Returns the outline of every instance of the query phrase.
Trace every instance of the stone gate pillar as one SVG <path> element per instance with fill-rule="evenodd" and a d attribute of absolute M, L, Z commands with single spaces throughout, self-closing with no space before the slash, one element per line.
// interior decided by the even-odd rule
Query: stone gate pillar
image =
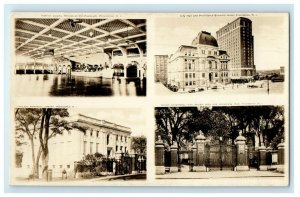
<path fill-rule="evenodd" d="M 196 163 L 194 165 L 194 171 L 206 171 L 205 160 L 205 142 L 206 138 L 203 134 L 201 130 L 200 133 L 196 138 Z"/>
<path fill-rule="evenodd" d="M 266 148 L 263 143 L 261 147 L 259 147 L 259 170 L 264 171 L 268 170 L 267 169 L 266 156 Z"/>
<path fill-rule="evenodd" d="M 164 163 L 165 163 L 164 158 L 164 145 L 163 141 L 162 141 L 160 136 L 158 136 L 158 140 L 155 143 L 155 163 L 156 173 L 157 175 L 162 174 L 166 173 L 165 172 L 165 168 Z"/>
<path fill-rule="evenodd" d="M 242 132 L 240 131 L 238 136 L 235 141 L 236 141 L 237 151 L 237 162 L 236 171 L 242 171 L 249 170 L 249 166 L 247 164 L 247 159 L 246 144 L 246 139 L 243 135 L 242 137 Z"/>
<path fill-rule="evenodd" d="M 171 161 L 170 172 L 178 172 L 178 147 L 176 142 L 174 141 L 170 148 L 171 150 Z"/>
<path fill-rule="evenodd" d="M 272 148 L 269 146 L 270 147 L 266 148 L 266 164 L 268 169 L 271 169 L 272 161 Z"/>
<path fill-rule="evenodd" d="M 132 174 L 137 174 L 137 166 L 136 168 L 137 162 L 136 163 L 137 159 L 137 154 L 132 154 L 131 161 L 132 159 Z"/>
<path fill-rule="evenodd" d="M 285 144 L 283 140 L 283 139 L 280 141 L 282 142 L 277 145 L 278 149 L 278 162 L 277 171 L 280 172 L 284 172 L 285 156 Z"/>

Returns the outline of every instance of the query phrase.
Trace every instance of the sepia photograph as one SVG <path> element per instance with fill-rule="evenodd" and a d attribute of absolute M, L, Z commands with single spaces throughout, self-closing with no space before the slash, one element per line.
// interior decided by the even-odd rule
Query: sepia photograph
<path fill-rule="evenodd" d="M 217 106 L 205 107 L 201 106 L 197 107 L 155 107 L 155 119 L 156 123 L 155 132 L 155 167 L 156 179 L 166 185 L 183 184 L 187 182 L 191 185 L 230 186 L 287 186 L 289 173 L 288 146 L 288 130 L 286 122 L 285 111 L 284 106 L 275 106 L 264 105 L 260 106 Z"/>
<path fill-rule="evenodd" d="M 118 182 L 140 182 L 146 180 L 146 168 L 147 154 L 146 147 L 147 142 L 145 128 L 145 116 L 141 109 L 136 108 L 128 109 L 116 109 L 112 108 L 106 109 L 70 108 L 16 108 L 14 114 L 15 130 L 11 135 L 12 139 L 12 145 L 11 184 L 16 185 L 99 185 L 105 183 L 118 184 Z"/>
<path fill-rule="evenodd" d="M 258 94 L 262 95 L 277 94 L 281 94 L 288 90 L 289 56 L 289 15 L 286 13 L 257 13 L 243 14 L 231 13 L 192 14 L 184 14 L 171 17 L 169 16 L 156 17 L 154 20 L 154 26 L 152 48 L 155 53 L 154 57 L 155 79 L 155 93 L 158 95 L 175 95 L 179 93 L 193 93 L 198 95 L 223 94 Z"/>
<path fill-rule="evenodd" d="M 18 96 L 146 96 L 146 76 L 147 64 L 146 59 L 147 55 L 146 28 L 146 19 L 131 19 L 111 17 L 109 18 L 99 18 L 92 14 L 90 18 L 67 18 L 62 14 L 56 13 L 48 14 L 52 17 L 41 17 L 46 14 L 33 14 L 30 16 L 15 13 L 13 16 L 12 35 L 14 46 L 12 69 L 13 75 L 12 79 L 15 86 L 15 95 Z"/>

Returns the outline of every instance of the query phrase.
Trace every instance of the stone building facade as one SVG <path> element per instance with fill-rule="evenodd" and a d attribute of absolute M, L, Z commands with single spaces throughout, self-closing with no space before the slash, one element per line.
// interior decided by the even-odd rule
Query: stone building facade
<path fill-rule="evenodd" d="M 220 84 L 225 84 L 230 83 L 229 69 L 228 62 L 230 61 L 230 57 L 225 50 L 219 50 L 218 43 L 217 41 L 209 32 L 201 31 L 192 42 L 192 45 L 181 45 L 175 53 L 170 56 L 168 63 L 167 71 L 168 75 L 168 84 L 177 86 L 178 90 L 181 91 L 193 90 L 197 88 L 208 88 Z"/>

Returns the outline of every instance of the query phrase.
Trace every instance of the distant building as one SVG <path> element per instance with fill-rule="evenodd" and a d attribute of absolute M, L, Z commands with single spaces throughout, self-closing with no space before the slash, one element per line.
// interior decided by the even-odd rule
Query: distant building
<path fill-rule="evenodd" d="M 252 33 L 252 21 L 244 17 L 240 17 L 233 21 L 234 22 L 229 23 L 220 29 L 216 32 L 219 45 L 220 49 L 226 50 L 231 59 L 230 64 L 230 74 L 231 79 L 248 79 L 252 78 L 255 74 L 256 70 L 254 63 L 254 39 Z"/>
<path fill-rule="evenodd" d="M 168 55 L 155 55 L 155 80 L 160 82 L 165 83 L 167 82 L 167 67 Z"/>
<path fill-rule="evenodd" d="M 284 66 L 280 67 L 280 75 L 283 75 L 283 77 L 285 72 L 284 71 L 284 67 L 282 67 Z"/>
<path fill-rule="evenodd" d="M 201 31 L 192 42 L 192 45 L 181 45 L 175 53 L 170 56 L 168 63 L 167 71 L 168 75 L 168 84 L 173 85 L 177 87 L 179 91 L 193 90 L 193 89 L 201 87 L 209 87 L 218 83 L 225 84 L 230 82 L 228 63 L 231 59 L 225 50 L 219 50 L 217 41 L 209 32 Z"/>
<path fill-rule="evenodd" d="M 77 129 L 73 129 L 70 131 L 64 131 L 62 135 L 57 135 L 49 140 L 49 166 L 48 168 L 53 170 L 53 176 L 61 176 L 63 169 L 71 173 L 74 169 L 74 162 L 82 160 L 86 154 L 100 153 L 111 158 L 117 158 L 122 154 L 120 153 L 130 152 L 131 136 L 131 129 L 127 127 L 112 123 L 104 120 L 100 120 L 79 114 L 79 115 L 73 118 L 75 123 L 88 129 L 84 132 Z M 26 173 L 23 175 L 28 177 L 31 172 L 32 167 L 31 146 L 29 143 L 23 145 L 22 150 L 23 150 L 22 167 L 22 173 Z M 35 152 L 37 153 L 39 146 L 39 140 L 37 135 L 35 138 Z M 40 158 L 40 171 L 42 164 Z"/>

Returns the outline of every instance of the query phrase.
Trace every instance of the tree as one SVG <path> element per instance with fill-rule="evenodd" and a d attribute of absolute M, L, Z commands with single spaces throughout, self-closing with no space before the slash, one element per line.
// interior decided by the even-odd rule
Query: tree
<path fill-rule="evenodd" d="M 198 112 L 196 107 L 157 107 L 159 108 L 155 108 L 156 127 L 156 131 L 157 135 L 159 135 L 170 145 L 176 142 L 180 150 L 180 147 L 185 145 L 182 140 L 184 139 L 186 135 L 190 135 L 197 131 L 193 128 L 188 126 L 192 123 L 194 113 Z"/>
<path fill-rule="evenodd" d="M 131 150 L 132 148 L 135 152 L 136 153 L 146 154 L 147 141 L 146 137 L 142 135 L 143 136 L 133 136 L 131 139 Z"/>
<path fill-rule="evenodd" d="M 18 146 L 23 144 L 24 143 L 24 138 L 23 133 L 27 136 L 30 143 L 31 148 L 32 166 L 32 177 L 34 178 L 38 178 L 39 174 L 38 173 L 39 171 L 38 166 L 39 168 L 38 161 L 41 154 L 41 148 L 38 149 L 38 151 L 37 156 L 34 148 L 35 144 L 34 139 L 38 131 L 38 124 L 41 119 L 42 114 L 42 110 L 41 109 L 31 108 L 19 108 L 15 110 L 16 132 L 16 145 Z"/>
<path fill-rule="evenodd" d="M 63 131 L 66 130 L 68 131 L 72 129 L 69 124 L 64 118 L 69 116 L 68 110 L 63 108 L 60 109 L 56 108 L 43 108 L 42 111 L 42 115 L 40 123 L 39 138 L 40 143 L 42 151 L 42 156 L 41 154 L 42 162 L 42 173 L 43 179 L 47 179 L 48 164 L 49 158 L 49 154 L 48 143 L 51 138 L 58 134 L 62 134 Z"/>

